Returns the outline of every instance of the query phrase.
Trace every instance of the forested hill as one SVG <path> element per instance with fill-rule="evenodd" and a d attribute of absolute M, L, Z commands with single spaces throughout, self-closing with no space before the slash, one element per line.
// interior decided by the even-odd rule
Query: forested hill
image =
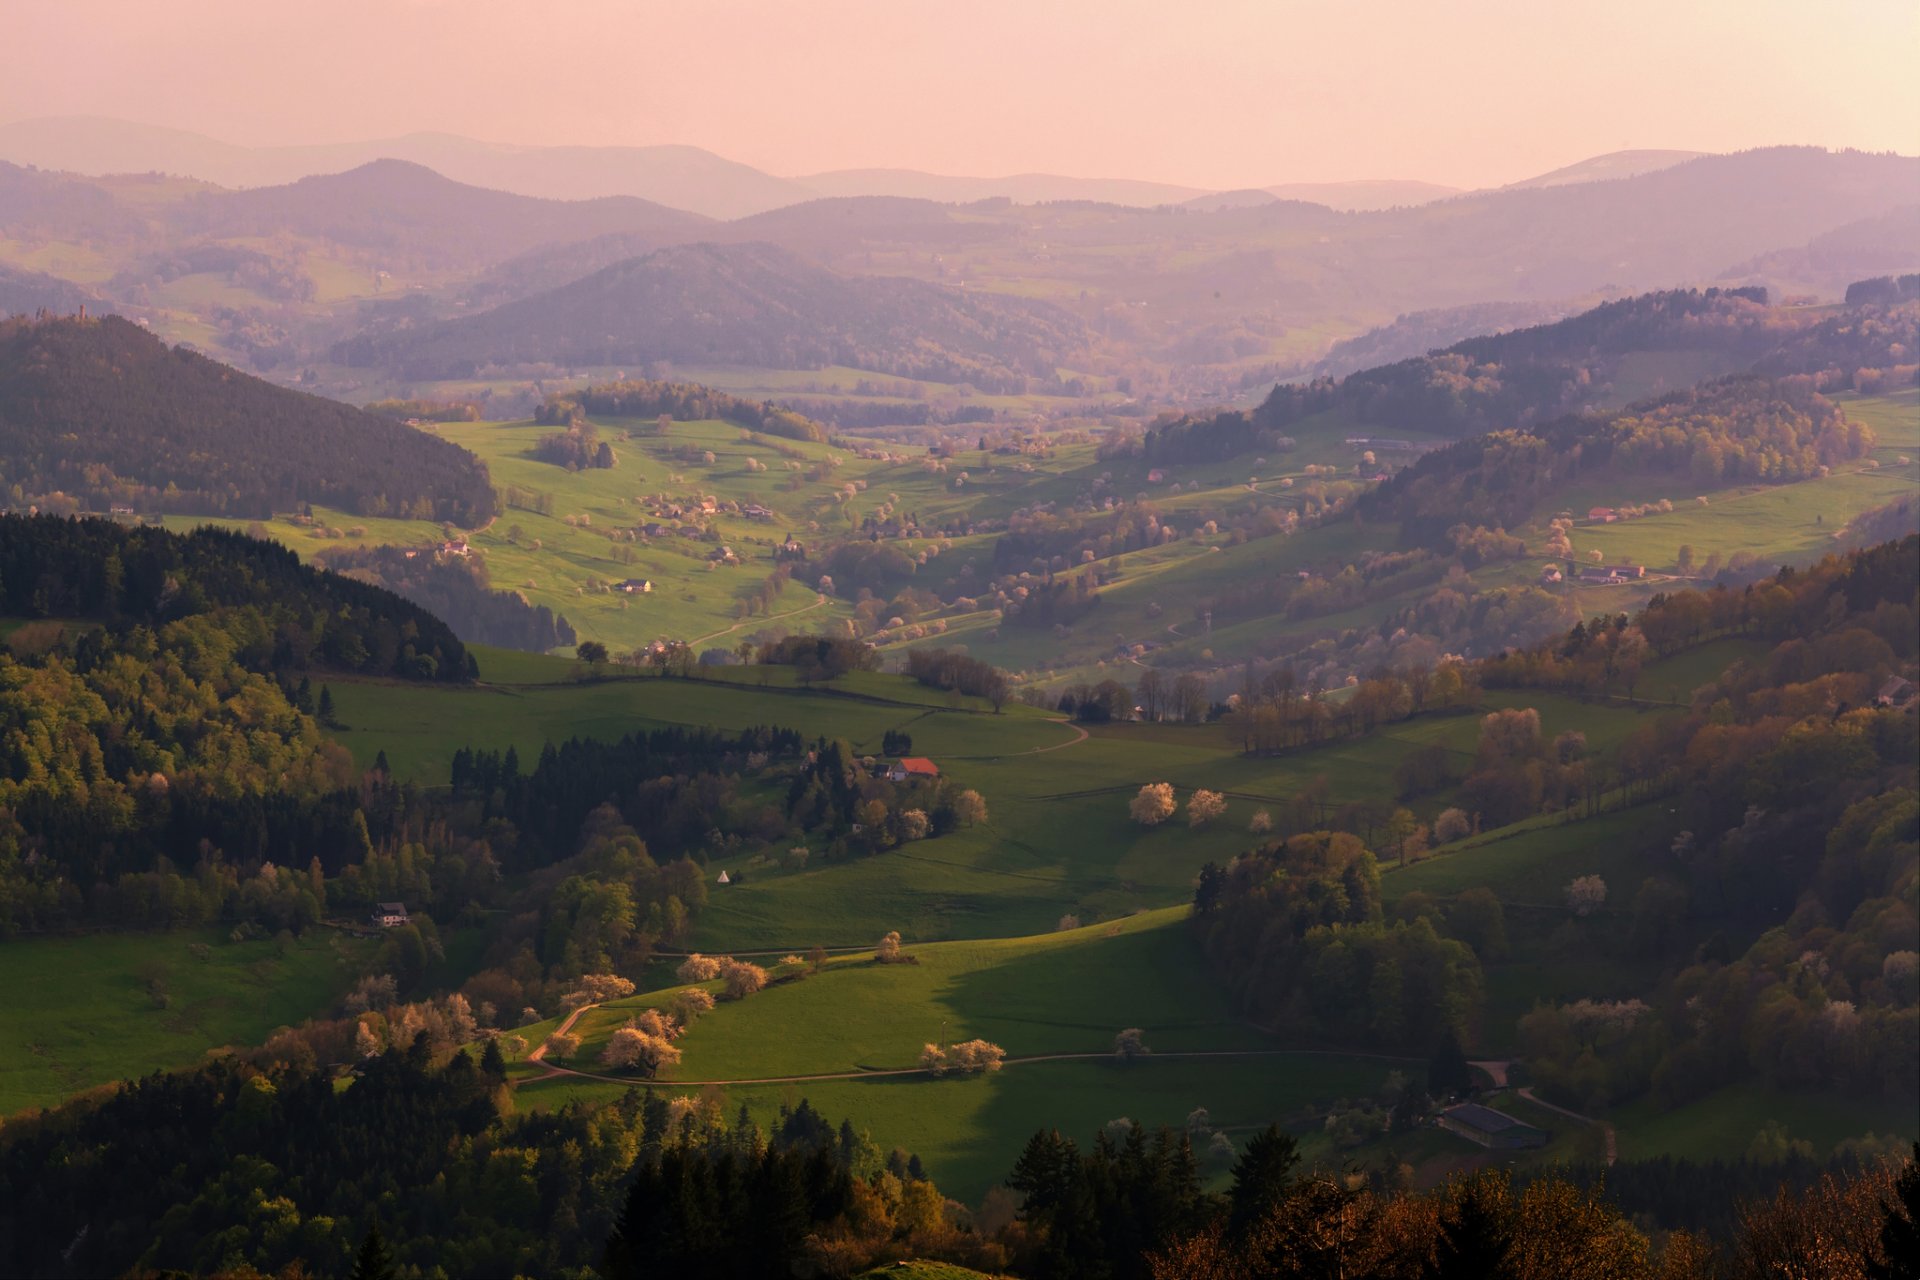
<path fill-rule="evenodd" d="M 433 614 L 388 590 L 304 565 L 291 549 L 210 526 L 182 535 L 149 526 L 128 527 L 108 521 L 0 515 L 0 615 L 27 619 L 98 620 L 117 630 L 137 626 L 157 628 L 189 618 L 218 614 L 239 665 L 258 674 L 334 670 L 375 676 L 465 682 L 477 674 L 476 664 L 452 630 Z"/>
<path fill-rule="evenodd" d="M 1472 339 L 1435 352 L 1332 379 L 1277 386 L 1257 409 L 1175 421 L 1146 434 L 1142 447 L 1153 462 L 1226 458 L 1268 446 L 1310 418 L 1347 426 L 1462 438 L 1549 421 L 1570 413 L 1622 405 L 1647 395 L 1637 361 L 1645 357 L 1686 371 L 1686 382 L 1758 369 L 1771 374 L 1816 374 L 1823 389 L 1853 387 L 1860 370 L 1875 370 L 1875 382 L 1911 369 L 1920 340 L 1920 306 L 1910 302 L 1856 305 L 1838 313 L 1769 306 L 1762 289 L 1666 291 L 1615 301 L 1553 323 Z"/>
<path fill-rule="evenodd" d="M 1744 376 L 1713 383 L 1615 413 L 1574 415 L 1527 429 L 1495 432 L 1465 440 L 1423 457 L 1359 499 L 1357 508 L 1365 518 L 1401 520 L 1405 540 L 1414 545 L 1433 545 L 1445 530 L 1459 524 L 1516 529 L 1577 481 L 1640 476 L 1687 480 L 1702 490 L 1730 484 L 1777 484 L 1814 478 L 1833 466 L 1864 457 L 1874 441 L 1866 425 L 1848 420 L 1834 403 L 1812 389 L 1812 379 Z"/>
<path fill-rule="evenodd" d="M 109 317 L 0 321 L 0 477 L 9 503 L 59 511 L 96 510 L 123 504 L 139 510 L 258 518 L 310 501 L 367 515 L 394 515 L 479 525 L 494 513 L 494 495 L 484 464 L 458 446 L 349 406 L 272 385 L 180 348 L 171 348 L 130 321 Z"/>
<path fill-rule="evenodd" d="M 973 385 L 984 392 L 1017 392 L 1054 386 L 1058 368 L 1088 347 L 1091 335 L 1076 317 L 1049 304 L 956 291 L 912 279 L 840 276 L 770 244 L 699 245 L 675 247 L 614 265 L 576 282 L 475 315 L 408 332 L 366 335 L 341 344 L 335 356 L 348 365 L 385 367 L 412 377 L 463 376 L 488 365 L 625 365 L 657 360 L 793 369 L 843 365 L 899 376 Z"/>

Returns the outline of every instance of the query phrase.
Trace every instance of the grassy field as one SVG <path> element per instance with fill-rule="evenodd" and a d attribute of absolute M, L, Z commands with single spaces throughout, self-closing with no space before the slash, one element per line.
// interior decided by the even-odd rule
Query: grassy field
<path fill-rule="evenodd" d="M 259 1044 L 274 1029 L 322 1012 L 351 986 L 372 944 L 327 930 L 315 930 L 300 940 L 233 943 L 216 931 L 10 940 L 0 947 L 0 970 L 9 996 L 0 1005 L 0 1037 L 10 1048 L 0 1059 L 0 1116 L 26 1107 L 49 1106 L 87 1087 L 160 1069 L 191 1065 L 212 1047 Z"/>

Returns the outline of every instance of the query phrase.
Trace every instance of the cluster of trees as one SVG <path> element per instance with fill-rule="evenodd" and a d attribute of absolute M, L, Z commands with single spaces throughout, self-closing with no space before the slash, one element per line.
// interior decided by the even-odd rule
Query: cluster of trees
<path fill-rule="evenodd" d="M 795 635 L 769 641 L 761 645 L 755 659 L 762 664 L 793 666 L 802 682 L 827 681 L 849 672 L 878 670 L 882 659 L 874 647 L 861 640 L 842 637 Z"/>
<path fill-rule="evenodd" d="M 454 401 L 413 398 L 388 398 L 369 403 L 365 407 L 368 412 L 407 421 L 438 422 L 446 423 L 479 421 L 482 415 L 480 403 L 473 401 Z"/>
<path fill-rule="evenodd" d="M 116 504 L 151 511 L 259 518 L 309 502 L 369 515 L 443 520 L 472 528 L 496 511 L 485 465 L 464 449 L 381 416 L 248 377 L 184 349 L 171 348 L 128 320 L 104 317 L 0 321 L 0 487 L 13 505 L 103 512 Z"/>
<path fill-rule="evenodd" d="M 915 648 L 907 652 L 906 674 L 927 687 L 953 691 L 990 701 L 997 713 L 1011 694 L 1011 683 L 1006 674 L 991 664 L 956 651 L 936 648 Z"/>
<path fill-rule="evenodd" d="M 565 430 L 542 435 L 530 451 L 533 457 L 571 471 L 594 469 L 609 469 L 617 466 L 617 459 L 611 443 L 599 439 L 596 426 L 583 419 L 569 424 Z"/>
<path fill-rule="evenodd" d="M 1222 973 L 1242 1010 L 1287 1031 L 1426 1055 L 1449 1033 L 1464 1039 L 1481 1000 L 1481 965 L 1470 945 L 1441 935 L 1429 918 L 1387 921 L 1381 910 L 1378 869 L 1373 854 L 1352 834 L 1318 831 L 1263 846 L 1222 868 L 1204 869 L 1196 893 L 1194 923 L 1210 962 Z"/>
<path fill-rule="evenodd" d="M 495 590 L 491 586 L 485 562 L 481 558 L 412 554 L 396 546 L 327 549 L 314 558 L 332 572 L 381 587 L 417 604 L 445 622 L 469 643 L 541 653 L 575 643 L 576 633 L 568 620 L 543 605 L 533 605 L 520 592 Z"/>
<path fill-rule="evenodd" d="M 988 808 L 977 791 L 958 789 L 948 778 L 912 778 L 897 784 L 870 769 L 844 740 L 818 742 L 790 783 L 786 799 L 787 813 L 798 828 L 831 836 L 824 855 L 830 859 L 846 853 L 883 851 L 898 845 L 945 834 L 957 828 L 986 821 Z"/>
<path fill-rule="evenodd" d="M 630 733 L 613 742 L 574 738 L 560 744 L 546 744 L 532 769 L 523 773 L 516 750 L 459 749 L 451 760 L 450 780 L 453 799 L 476 809 L 481 822 L 504 816 L 517 830 L 517 853 L 507 861 L 512 870 L 528 868 L 567 854 L 588 818 L 603 805 L 612 805 L 629 825 L 648 831 L 652 846 L 677 853 L 700 848 L 710 831 L 735 829 L 733 777 L 745 768 L 798 758 L 806 745 L 797 731 L 767 725 L 734 733 L 698 728 L 674 727 Z M 737 823 L 748 829 L 756 814 Z"/>
<path fill-rule="evenodd" d="M 1227 721 L 1248 754 L 1271 754 L 1332 739 L 1368 733 L 1378 726 L 1430 712 L 1449 712 L 1473 704 L 1480 690 L 1474 664 L 1450 660 L 1436 666 L 1415 665 L 1401 673 L 1388 672 L 1355 682 L 1351 695 L 1338 701 L 1305 696 L 1292 665 L 1279 663 L 1258 676 L 1249 663 L 1240 692 L 1232 697 Z"/>
<path fill-rule="evenodd" d="M 1906 274 L 1899 276 L 1882 276 L 1850 283 L 1845 293 L 1845 301 L 1848 306 L 1875 305 L 1892 305 L 1904 302 L 1920 301 L 1920 274 Z"/>
<path fill-rule="evenodd" d="M 593 385 L 580 391 L 549 397 L 536 411 L 536 421 L 545 425 L 570 425 L 589 413 L 609 418 L 694 421 L 721 420 L 779 438 L 822 443 L 827 437 L 819 424 L 784 406 L 770 401 L 752 401 L 697 384 L 632 379 L 613 383 Z"/>

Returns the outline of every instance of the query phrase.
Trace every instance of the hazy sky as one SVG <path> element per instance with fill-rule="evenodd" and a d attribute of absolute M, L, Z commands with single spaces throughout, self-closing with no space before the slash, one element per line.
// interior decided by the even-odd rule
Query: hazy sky
<path fill-rule="evenodd" d="M 1920 101 L 1911 74 L 1920 54 L 1920 5 L 1908 0 L 504 0 L 0 0 L 0 121 L 68 113 L 118 116 L 251 143 L 339 141 L 436 129 L 507 142 L 692 143 L 781 174 L 882 165 L 991 176 L 1031 170 L 1158 179 L 1211 188 L 1370 177 L 1417 178 L 1466 186 L 1510 181 L 1598 153 L 1632 146 L 1724 150 L 1786 141 L 1920 152 Z"/>

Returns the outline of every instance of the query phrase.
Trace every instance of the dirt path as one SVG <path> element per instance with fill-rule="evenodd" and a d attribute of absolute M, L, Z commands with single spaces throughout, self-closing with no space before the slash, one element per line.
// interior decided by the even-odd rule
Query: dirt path
<path fill-rule="evenodd" d="M 1617 1160 L 1616 1132 L 1612 1124 L 1565 1109 L 1537 1097 L 1532 1086 L 1517 1089 L 1519 1096 L 1540 1107 L 1587 1125 L 1598 1127 L 1603 1135 L 1605 1165 L 1611 1167 Z"/>
<path fill-rule="evenodd" d="M 624 1085 L 670 1088 L 701 1088 L 712 1086 L 776 1085 L 934 1075 L 929 1069 L 916 1067 L 717 1080 L 664 1080 L 604 1075 L 543 1062 L 546 1072 L 542 1079 L 563 1075 Z M 1203 1051 L 1152 1052 L 1141 1061 L 1165 1059 L 1200 1059 L 1323 1056 L 1351 1057 L 1356 1056 L 1336 1051 L 1276 1050 Z M 1034 1055 L 1004 1059 L 1003 1068 L 1046 1062 L 1112 1060 L 1115 1055 L 1109 1052 Z M 574 1020 L 570 1017 L 560 1030 L 565 1030 Z M 529 1053 L 528 1061 L 539 1060 Z"/>
<path fill-rule="evenodd" d="M 1050 721 L 1060 724 L 1071 729 L 1077 736 L 1067 741 L 1047 746 L 1033 748 L 1022 752 L 1012 753 L 1017 756 L 1047 753 L 1077 745 L 1087 740 L 1091 734 L 1083 727 L 1068 720 Z"/>
<path fill-rule="evenodd" d="M 1469 1061 L 1467 1066 L 1485 1071 L 1495 1088 L 1504 1088 L 1508 1083 L 1508 1070 L 1511 1065 L 1511 1060 L 1490 1060 L 1486 1061 Z"/>
<path fill-rule="evenodd" d="M 548 1043 L 544 1041 L 527 1054 L 527 1061 L 540 1063 L 545 1069 L 548 1076 L 563 1073 L 567 1070 L 544 1062 Z M 583 1014 L 598 1005 L 582 1005 L 563 1020 L 552 1035 L 566 1034 Z"/>
<path fill-rule="evenodd" d="M 817 594 L 815 603 L 778 615 L 770 615 L 762 619 L 744 619 L 726 628 L 693 639 L 686 642 L 690 647 L 724 635 L 732 634 L 752 622 L 762 625 L 783 619 L 789 618 L 815 610 L 827 604 L 829 599 L 823 594 Z"/>

